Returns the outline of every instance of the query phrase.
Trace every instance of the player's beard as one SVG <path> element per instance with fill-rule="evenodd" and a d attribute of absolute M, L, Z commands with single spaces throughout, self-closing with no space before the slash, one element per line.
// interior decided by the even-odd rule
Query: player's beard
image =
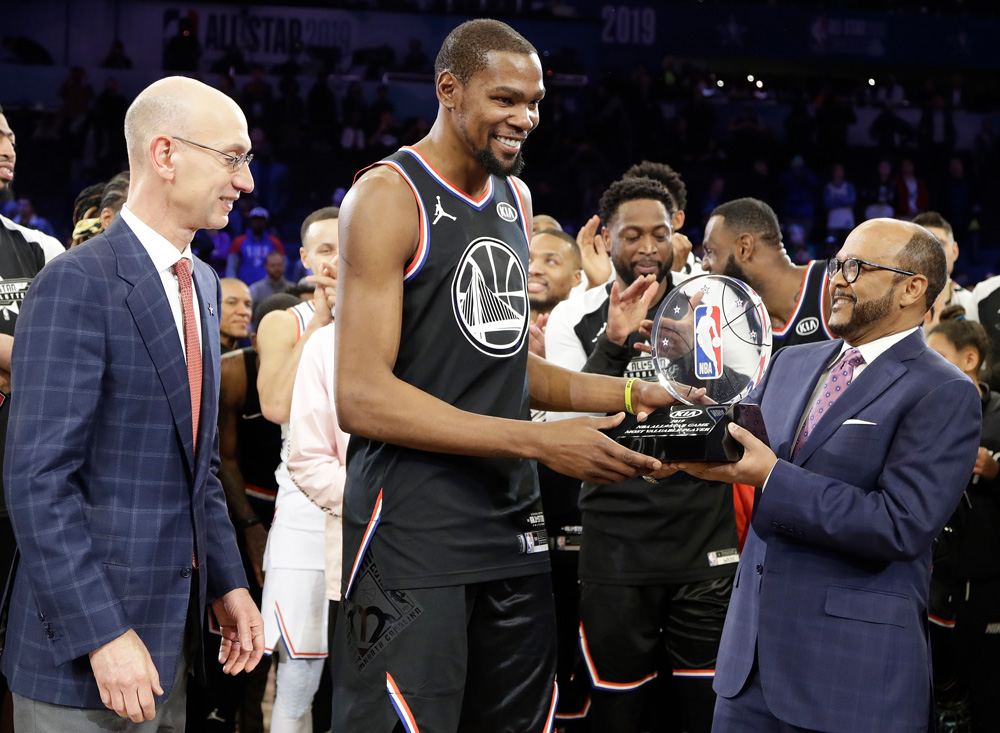
<path fill-rule="evenodd" d="M 513 175 L 513 176 L 519 176 L 524 167 L 524 160 L 522 151 L 518 151 L 512 163 L 508 165 L 504 165 L 500 160 L 488 146 L 475 150 L 475 157 L 485 170 L 492 175 L 503 178 Z"/>
<path fill-rule="evenodd" d="M 828 323 L 829 329 L 834 335 L 841 338 L 850 343 L 852 338 L 874 323 L 890 315 L 894 308 L 896 286 L 894 286 L 879 298 L 863 302 L 854 301 L 851 315 L 847 323 L 833 322 Z"/>
<path fill-rule="evenodd" d="M 0 206 L 1 206 L 6 204 L 15 199 L 13 187 L 13 181 L 0 185 Z"/>
<path fill-rule="evenodd" d="M 735 259 L 732 253 L 730 253 L 723 272 L 723 275 L 729 277 L 738 279 L 750 286 L 753 287 L 749 280 L 745 271 L 740 265 L 736 263 Z"/>
<path fill-rule="evenodd" d="M 627 287 L 637 280 L 639 276 L 635 271 L 632 262 L 626 262 L 620 257 L 616 257 L 612 256 L 612 262 L 616 272 L 626 287 Z M 662 282 L 669 274 L 673 262 L 666 263 L 662 262 L 657 262 L 659 269 L 654 273 L 657 283 Z"/>

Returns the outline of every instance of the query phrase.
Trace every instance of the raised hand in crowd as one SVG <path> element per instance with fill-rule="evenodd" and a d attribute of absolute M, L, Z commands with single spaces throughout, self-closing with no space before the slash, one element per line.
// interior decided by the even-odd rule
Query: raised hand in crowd
<path fill-rule="evenodd" d="M 582 266 L 588 282 L 588 289 L 603 285 L 609 280 L 612 271 L 612 267 L 607 244 L 599 232 L 600 218 L 596 214 L 586 222 L 577 235 L 577 243 L 582 257 Z"/>

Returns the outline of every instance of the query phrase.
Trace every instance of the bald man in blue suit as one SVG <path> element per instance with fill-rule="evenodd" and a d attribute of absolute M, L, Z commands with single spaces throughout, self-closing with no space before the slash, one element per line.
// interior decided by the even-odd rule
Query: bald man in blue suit
<path fill-rule="evenodd" d="M 142 92 L 127 111 L 125 129 L 132 177 L 127 204 L 108 230 L 52 262 L 24 302 L 17 325 L 13 362 L 14 385 L 4 476 L 10 514 L 22 557 L 12 589 L 3 669 L 14 695 L 15 729 L 28 733 L 184 731 L 187 671 L 204 665 L 195 645 L 209 604 L 223 629 L 221 662 L 228 673 L 253 668 L 264 652 L 261 616 L 250 596 L 219 478 L 217 414 L 219 389 L 219 279 L 211 268 L 192 256 L 190 242 L 198 228 L 224 228 L 235 200 L 254 186 L 246 164 L 250 142 L 244 115 L 230 99 L 200 82 L 175 77 L 158 81 Z"/>
<path fill-rule="evenodd" d="M 730 431 L 746 448 L 743 459 L 733 464 L 675 464 L 671 466 L 707 478 L 759 486 L 725 627 L 713 686 L 718 694 L 713 731 L 887 733 L 933 730 L 927 616 L 932 542 L 956 507 L 976 461 L 981 421 L 980 399 L 972 382 L 927 346 L 921 328 L 923 317 L 947 280 L 942 244 L 921 226 L 892 220 L 872 220 L 854 230 L 832 263 L 830 328 L 842 340 L 786 348 L 777 353 L 765 377 L 748 401 L 760 403 L 771 447 L 734 425 Z"/>

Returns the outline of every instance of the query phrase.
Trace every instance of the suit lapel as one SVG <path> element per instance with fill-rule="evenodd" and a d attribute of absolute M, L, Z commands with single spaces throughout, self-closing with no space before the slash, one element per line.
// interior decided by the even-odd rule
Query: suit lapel
<path fill-rule="evenodd" d="M 200 414 L 197 459 L 198 474 L 208 464 L 203 458 L 212 447 L 209 441 L 216 427 L 215 415 L 218 396 L 216 392 L 216 367 L 221 351 L 219 345 L 219 317 L 215 279 L 196 258 L 193 273 L 194 286 L 196 290 L 201 323 L 202 367 L 201 412 Z M 201 482 L 196 480 L 196 487 Z"/>
<path fill-rule="evenodd" d="M 162 384 L 184 452 L 189 470 L 194 474 L 194 452 L 189 389 L 186 364 L 175 324 L 173 313 L 167 300 L 160 276 L 139 240 L 119 216 L 106 233 L 117 258 L 118 275 L 133 286 L 125 301 Z"/>
<path fill-rule="evenodd" d="M 798 425 L 806 411 L 816 384 L 827 366 L 839 351 L 843 342 L 839 340 L 824 343 L 805 352 L 803 363 L 796 365 L 790 377 L 795 381 L 789 387 L 788 394 L 797 395 L 780 414 L 780 427 L 774 434 L 782 438 L 776 450 L 776 455 L 785 460 L 791 460 L 790 455 L 798 434 Z M 794 389 L 795 382 L 808 388 L 804 390 Z"/>
<path fill-rule="evenodd" d="M 836 402 L 816 425 L 794 460 L 795 464 L 800 465 L 848 419 L 856 415 L 881 395 L 908 370 L 903 361 L 915 358 L 925 346 L 922 331 L 918 331 L 890 348 L 869 365 Z"/>

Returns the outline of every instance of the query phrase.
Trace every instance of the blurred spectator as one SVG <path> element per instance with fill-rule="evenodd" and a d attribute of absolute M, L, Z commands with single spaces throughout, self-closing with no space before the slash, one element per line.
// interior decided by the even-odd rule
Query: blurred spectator
<path fill-rule="evenodd" d="M 3 54 L 2 62 L 12 64 L 37 65 L 53 65 L 53 59 L 50 53 L 39 43 L 33 39 L 25 36 L 4 36 L 2 43 Z"/>
<path fill-rule="evenodd" d="M 900 166 L 900 175 L 895 179 L 897 200 L 896 201 L 896 217 L 911 219 L 929 208 L 930 202 L 925 182 L 916 176 L 914 163 L 909 159 L 902 159 Z"/>
<path fill-rule="evenodd" d="M 251 128 L 250 134 L 254 156 L 249 165 L 255 184 L 253 195 L 258 202 L 270 212 L 269 216 L 280 222 L 284 219 L 290 194 L 289 169 L 284 163 L 277 160 L 268 138 L 263 128 Z"/>
<path fill-rule="evenodd" d="M 248 73 L 249 69 L 244 57 L 242 50 L 236 44 L 230 44 L 225 49 L 222 56 L 210 65 L 209 71 L 213 73 L 225 75 L 231 77 L 235 75 L 244 75 Z"/>
<path fill-rule="evenodd" d="M 104 229 L 108 227 L 126 203 L 130 181 L 130 170 L 124 170 L 110 179 L 104 187 L 100 203 L 99 215 Z"/>
<path fill-rule="evenodd" d="M 255 308 L 269 296 L 285 292 L 294 284 L 285 278 L 285 257 L 281 252 L 273 251 L 267 254 L 265 263 L 266 277 L 251 284 L 249 291 Z"/>
<path fill-rule="evenodd" d="M 950 222 L 958 238 L 962 239 L 967 231 L 973 214 L 974 205 L 972 188 L 965 174 L 965 166 L 961 158 L 956 156 L 949 159 L 947 173 L 940 178 L 940 192 L 934 197 L 939 203 L 941 212 Z"/>
<path fill-rule="evenodd" d="M 27 228 L 39 231 L 51 237 L 55 237 L 55 233 L 51 224 L 45 219 L 38 215 L 31 200 L 26 197 L 21 197 L 18 201 L 18 215 L 14 218 L 14 222 Z"/>
<path fill-rule="evenodd" d="M 813 230 L 816 202 L 819 186 L 818 178 L 806 165 L 802 155 L 797 155 L 792 159 L 790 167 L 781 175 L 780 183 L 783 194 L 783 205 L 782 209 L 783 221 L 788 225 L 795 224 L 802 227 L 807 241 L 811 241 L 811 234 Z"/>
<path fill-rule="evenodd" d="M 292 155 L 299 150 L 302 145 L 306 111 L 305 104 L 299 95 L 300 87 L 294 76 L 287 76 L 281 79 L 279 86 L 280 95 L 274 103 L 274 108 L 271 120 L 275 130 L 275 146 L 278 151 L 286 155 Z"/>
<path fill-rule="evenodd" d="M 86 71 L 81 66 L 72 66 L 69 70 L 67 77 L 60 87 L 58 93 L 62 101 L 61 109 L 62 125 L 69 138 L 71 155 L 75 158 L 81 157 L 84 138 L 90 105 L 94 95 L 93 90 L 87 79 Z"/>
<path fill-rule="evenodd" d="M 876 95 L 876 99 L 884 105 L 890 105 L 894 108 L 907 103 L 905 91 L 894 75 L 891 74 L 886 77 L 885 81 L 877 86 Z"/>
<path fill-rule="evenodd" d="M 934 694 L 939 731 L 1000 731 L 1000 707 L 997 703 L 997 691 L 1000 687 L 1000 665 L 996 664 L 1000 648 L 1000 635 L 994 632 L 1000 595 L 1000 468 L 996 460 L 1000 453 L 1000 396 L 981 381 L 984 362 L 990 353 L 990 340 L 981 325 L 965 319 L 961 308 L 946 310 L 939 325 L 928 334 L 928 344 L 977 384 L 982 396 L 982 424 L 979 453 L 964 496 L 944 529 L 935 542 L 932 579 L 928 612 L 934 676 Z"/>
<path fill-rule="evenodd" d="M 816 146 L 824 161 L 831 162 L 843 159 L 847 147 L 848 129 L 857 119 L 854 109 L 843 95 L 835 93 L 832 89 L 827 88 L 824 94 L 817 100 L 816 118 Z"/>
<path fill-rule="evenodd" d="M 328 86 L 328 73 L 323 70 L 316 74 L 315 83 L 310 87 L 306 100 L 307 140 L 312 146 L 328 151 L 336 137 L 336 133 L 338 125 L 337 106 L 337 98 Z"/>
<path fill-rule="evenodd" d="M 922 156 L 936 164 L 944 160 L 953 151 L 956 139 L 956 131 L 952 111 L 947 105 L 943 95 L 935 94 L 930 100 L 928 106 L 924 108 L 917 130 L 917 140 Z"/>
<path fill-rule="evenodd" d="M 244 85 L 240 99 L 240 105 L 247 117 L 250 128 L 259 127 L 264 127 L 269 124 L 273 94 L 273 90 L 270 84 L 264 77 L 264 68 L 258 64 L 254 64 L 250 69 L 251 79 Z"/>
<path fill-rule="evenodd" d="M 268 275 L 265 265 L 268 254 L 277 251 L 284 259 L 285 251 L 280 240 L 268 233 L 267 228 L 270 216 L 268 210 L 262 207 L 256 207 L 249 213 L 250 230 L 234 239 L 231 246 L 226 273 L 227 277 L 237 277 L 245 283 L 255 283 Z"/>
<path fill-rule="evenodd" d="M 827 212 L 827 235 L 836 245 L 838 249 L 850 231 L 854 229 L 855 223 L 854 207 L 857 197 L 854 185 L 845 179 L 845 170 L 843 164 L 835 163 L 832 168 L 831 179 L 826 185 L 824 191 L 824 201 Z"/>
<path fill-rule="evenodd" d="M 109 77 L 95 103 L 93 119 L 93 130 L 100 175 L 110 175 L 128 165 L 124 131 L 124 120 L 128 105 L 128 101 L 122 93 L 117 78 Z"/>
<path fill-rule="evenodd" d="M 888 103 L 872 123 L 869 129 L 869 136 L 875 140 L 880 150 L 885 153 L 890 152 L 911 142 L 914 136 L 912 127 L 906 122 L 897 116 L 894 106 Z"/>
<path fill-rule="evenodd" d="M 126 55 L 123 43 L 119 40 L 113 41 L 109 52 L 101 62 L 99 67 L 107 69 L 131 69 L 133 66 L 131 59 Z"/>
<path fill-rule="evenodd" d="M 73 230 L 69 247 L 77 246 L 105 229 L 100 220 L 101 201 L 105 187 L 105 183 L 97 183 L 82 189 L 74 202 L 72 218 Z"/>
<path fill-rule="evenodd" d="M 185 16 L 178 19 L 177 33 L 166 42 L 163 54 L 163 65 L 165 70 L 172 71 L 197 71 L 202 51 L 200 42 L 195 31 L 194 23 L 190 17 Z"/>
<path fill-rule="evenodd" d="M 242 281 L 232 278 L 222 278 L 221 283 L 222 298 L 220 302 L 220 339 L 221 353 L 226 353 L 240 347 L 240 342 L 249 337 L 251 316 L 253 312 L 253 302 L 247 285 Z"/>
<path fill-rule="evenodd" d="M 883 158 L 878 163 L 874 176 L 869 179 L 865 185 L 861 201 L 866 205 L 865 212 L 865 219 L 884 217 L 892 217 L 895 212 L 895 204 L 897 197 L 897 192 L 891 164 L 888 159 Z"/>
<path fill-rule="evenodd" d="M 408 50 L 402 61 L 401 69 L 411 73 L 430 72 L 434 69 L 429 57 L 424 51 L 422 45 L 421 40 L 417 38 L 411 38 L 408 42 Z"/>

